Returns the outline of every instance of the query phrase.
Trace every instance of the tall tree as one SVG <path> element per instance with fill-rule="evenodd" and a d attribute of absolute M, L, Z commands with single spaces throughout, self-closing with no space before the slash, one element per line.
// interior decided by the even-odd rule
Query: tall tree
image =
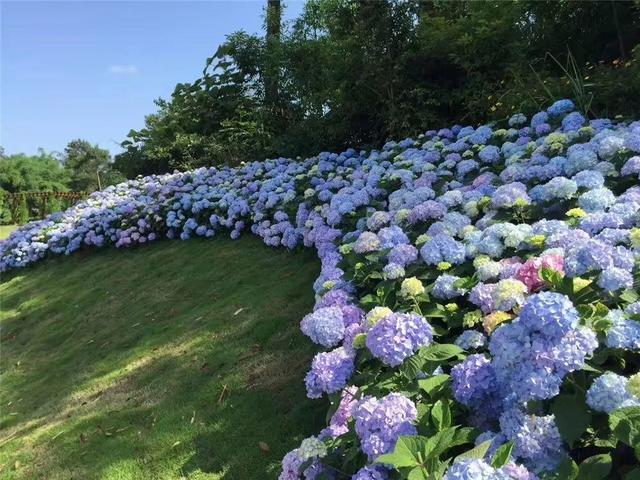
<path fill-rule="evenodd" d="M 277 105 L 279 92 L 278 93 L 280 71 L 279 64 L 279 50 L 281 31 L 281 17 L 282 13 L 280 0 L 267 0 L 266 25 L 266 53 L 267 55 L 264 75 L 265 91 L 265 101 L 267 105 L 272 106 Z"/>
<path fill-rule="evenodd" d="M 92 145 L 86 140 L 77 139 L 70 142 L 65 148 L 64 161 L 65 168 L 69 174 L 71 180 L 70 185 L 73 190 L 80 191 L 92 191 L 103 188 L 107 185 L 115 183 L 121 180 L 121 176 L 112 167 L 110 155 L 108 150 L 99 148 L 97 145 Z"/>

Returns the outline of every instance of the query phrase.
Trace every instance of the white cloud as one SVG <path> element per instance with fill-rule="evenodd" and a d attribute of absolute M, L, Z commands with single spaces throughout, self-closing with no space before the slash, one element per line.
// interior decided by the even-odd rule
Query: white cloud
<path fill-rule="evenodd" d="M 115 64 L 117 65 L 112 65 L 108 67 L 108 72 L 115 75 L 124 75 L 128 76 L 135 75 L 139 72 L 138 68 L 134 65 L 125 65 Z"/>

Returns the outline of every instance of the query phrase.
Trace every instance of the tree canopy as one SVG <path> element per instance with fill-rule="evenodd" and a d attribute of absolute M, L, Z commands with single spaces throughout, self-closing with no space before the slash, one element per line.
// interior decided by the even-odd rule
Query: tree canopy
<path fill-rule="evenodd" d="M 177 85 L 170 99 L 157 99 L 157 111 L 147 116 L 144 129 L 132 130 L 122 144 L 125 151 L 116 157 L 115 166 L 128 177 L 201 166 L 229 164 L 266 157 L 308 155 L 323 150 L 339 150 L 349 146 L 361 147 L 380 146 L 386 139 L 413 136 L 435 126 L 456 122 L 481 123 L 505 118 L 516 111 L 531 112 L 554 99 L 571 96 L 586 114 L 603 116 L 636 113 L 640 106 L 640 7 L 639 1 L 496 1 L 388 0 L 308 0 L 299 18 L 282 24 L 280 0 L 266 2 L 266 35 L 233 32 L 206 62 L 200 78 Z"/>

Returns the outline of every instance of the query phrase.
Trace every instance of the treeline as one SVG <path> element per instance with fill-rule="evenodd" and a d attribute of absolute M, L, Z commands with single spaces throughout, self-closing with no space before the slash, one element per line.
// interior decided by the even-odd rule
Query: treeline
<path fill-rule="evenodd" d="M 349 146 L 380 146 L 388 137 L 399 139 L 453 123 L 479 123 L 505 118 L 516 111 L 532 112 L 558 98 L 571 97 L 588 116 L 636 115 L 640 108 L 640 1 L 594 1 L 590 2 L 525 0 L 516 1 L 336 0 L 309 0 L 299 18 L 283 24 L 280 0 L 267 0 L 265 36 L 234 32 L 206 63 L 201 78 L 177 85 L 170 99 L 157 101 L 158 111 L 148 116 L 143 130 L 132 130 L 122 145 L 126 151 L 116 157 L 115 166 L 128 177 L 210 165 L 235 164 L 242 161 L 279 156 L 305 156 L 324 150 L 339 150 Z"/>
<path fill-rule="evenodd" d="M 0 224 L 24 223 L 31 219 L 40 218 L 47 214 L 66 208 L 85 195 L 95 190 L 125 180 L 124 175 L 115 169 L 108 150 L 102 149 L 84 140 L 72 140 L 61 154 L 47 153 L 41 150 L 35 155 L 16 154 L 7 156 L 0 149 Z"/>

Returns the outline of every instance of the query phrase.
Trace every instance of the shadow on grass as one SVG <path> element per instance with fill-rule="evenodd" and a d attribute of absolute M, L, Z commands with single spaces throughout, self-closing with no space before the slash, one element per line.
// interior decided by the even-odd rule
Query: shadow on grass
<path fill-rule="evenodd" d="M 133 251 L 103 251 L 48 260 L 42 265 L 6 275 L 0 285 L 2 340 L 0 411 L 0 478 L 90 479 L 127 479 L 218 478 L 233 479 L 276 478 L 280 457 L 323 423 L 323 404 L 306 400 L 302 379 L 314 350 L 298 331 L 299 319 L 313 306 L 312 284 L 319 266 L 310 251 L 297 254 L 266 248 L 257 238 L 249 237 L 233 242 L 222 238 L 211 241 L 163 242 Z"/>

